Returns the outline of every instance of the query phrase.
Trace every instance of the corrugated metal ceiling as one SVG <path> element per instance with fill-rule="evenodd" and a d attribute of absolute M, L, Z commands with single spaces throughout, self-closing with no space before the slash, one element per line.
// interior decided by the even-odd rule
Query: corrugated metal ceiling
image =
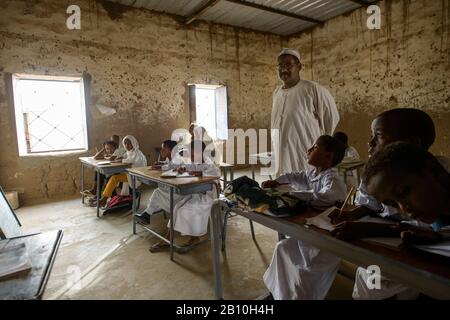
<path fill-rule="evenodd" d="M 293 17 L 286 16 L 278 13 L 261 10 L 260 8 L 251 7 L 238 3 L 241 2 L 250 3 L 250 5 L 262 6 L 281 11 L 317 20 L 324 22 L 334 17 L 351 11 L 362 6 L 358 1 L 344 0 L 248 0 L 242 1 L 220 0 L 199 15 L 196 19 L 246 28 L 258 31 L 267 32 L 285 36 L 300 32 L 317 24 L 318 23 L 303 20 Z M 209 0 L 108 0 L 110 1 L 133 7 L 150 9 L 155 11 L 173 14 L 187 18 L 192 16 L 206 5 L 212 1 Z M 377 1 L 365 0 L 367 1 L 359 1 L 369 5 Z"/>

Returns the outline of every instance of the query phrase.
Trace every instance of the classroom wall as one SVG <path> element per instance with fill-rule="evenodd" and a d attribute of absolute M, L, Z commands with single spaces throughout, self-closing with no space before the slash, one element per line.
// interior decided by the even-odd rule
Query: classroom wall
<path fill-rule="evenodd" d="M 410 107 L 419 108 L 429 113 L 435 122 L 437 131 L 437 140 L 431 150 L 436 154 L 450 156 L 450 48 L 450 0 L 392 0 L 379 2 L 382 14 L 382 30 L 369 30 L 366 25 L 368 15 L 365 8 L 331 20 L 324 25 L 290 39 L 289 45 L 298 48 L 303 56 L 304 69 L 302 73 L 303 78 L 317 81 L 329 88 L 335 98 L 341 117 L 338 129 L 347 132 L 350 137 L 350 143 L 356 147 L 362 156 L 367 157 L 367 142 L 370 136 L 370 122 L 377 114 L 387 109 L 398 107 Z"/>
<path fill-rule="evenodd" d="M 449 0 L 402 0 L 380 1 L 382 12 L 382 30 L 368 30 L 366 26 L 367 13 L 363 9 L 332 19 L 323 26 L 293 37 L 288 41 L 276 36 L 226 26 L 197 22 L 185 28 L 177 17 L 93 0 L 78 0 L 82 16 L 82 30 L 67 30 L 66 25 L 66 9 L 74 1 L 2 0 L 0 6 L 0 155 L 0 186 L 20 191 L 20 204 L 32 204 L 76 195 L 80 188 L 80 167 L 77 157 L 93 154 L 94 150 L 111 133 L 136 135 L 144 152 L 153 159 L 153 149 L 176 128 L 188 126 L 189 118 L 185 84 L 197 82 L 228 85 L 230 128 L 270 128 L 271 94 L 278 83 L 274 58 L 281 48 L 288 45 L 299 49 L 303 57 L 303 78 L 317 81 L 329 88 L 336 100 L 342 118 L 338 128 L 349 133 L 351 143 L 366 158 L 370 122 L 375 115 L 389 108 L 407 106 L 419 107 L 431 114 L 437 126 L 438 137 L 432 152 L 443 155 L 450 155 L 449 133 L 450 115 L 450 51 Z M 88 111 L 90 149 L 88 153 L 62 157 L 18 158 L 13 111 L 5 85 L 4 75 L 13 72 L 60 75 L 91 75 Z M 100 117 L 95 108 L 96 102 L 114 108 L 118 112 L 110 117 Z"/>
<path fill-rule="evenodd" d="M 271 95 L 277 83 L 274 58 L 283 46 L 281 37 L 242 30 L 231 27 L 197 22 L 185 28 L 176 17 L 117 5 L 101 1 L 76 0 L 81 9 L 81 30 L 70 30 L 66 29 L 67 9 L 74 1 L 21 1 L 1 0 L 0 5 L 0 151 L 0 184 L 7 189 L 19 189 L 21 204 L 32 204 L 76 195 L 80 190 L 80 165 L 77 157 L 94 154 L 94 146 L 99 146 L 112 132 L 121 135 L 132 134 L 137 137 L 145 154 L 153 156 L 153 148 L 159 146 L 161 141 L 168 138 L 174 128 L 188 128 L 189 118 L 185 89 L 186 83 L 201 83 L 224 84 L 228 85 L 229 105 L 229 122 L 231 128 L 266 128 L 270 127 Z M 89 123 L 88 129 L 90 148 L 89 153 L 60 157 L 18 158 L 13 108 L 9 102 L 4 79 L 5 74 L 15 72 L 57 75 L 80 75 L 87 72 L 91 77 L 88 119 Z M 100 117 L 95 108 L 96 102 L 114 108 L 118 112 L 110 117 Z"/>

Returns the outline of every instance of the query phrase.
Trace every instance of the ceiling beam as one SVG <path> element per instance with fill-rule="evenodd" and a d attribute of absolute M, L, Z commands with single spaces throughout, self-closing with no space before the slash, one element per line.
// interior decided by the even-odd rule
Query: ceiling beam
<path fill-rule="evenodd" d="M 211 8 L 217 4 L 217 3 L 222 0 L 211 0 L 207 2 L 207 3 L 194 13 L 186 18 L 185 23 L 185 24 L 189 24 L 193 22 L 195 20 L 199 18 L 206 12 Z"/>
<path fill-rule="evenodd" d="M 349 1 L 353 2 L 362 6 L 369 6 L 375 3 L 376 2 L 378 1 L 371 1 L 369 2 L 361 0 L 349 0 Z"/>
<path fill-rule="evenodd" d="M 245 1 L 241 0 L 225 0 L 225 1 L 237 4 L 244 6 L 253 8 L 268 12 L 269 12 L 281 15 L 288 17 L 297 19 L 310 22 L 317 24 L 323 25 L 324 22 L 320 20 L 293 13 L 258 4 Z"/>

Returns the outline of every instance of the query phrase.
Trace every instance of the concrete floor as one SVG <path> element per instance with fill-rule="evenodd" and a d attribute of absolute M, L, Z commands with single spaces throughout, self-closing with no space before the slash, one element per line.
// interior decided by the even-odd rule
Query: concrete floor
<path fill-rule="evenodd" d="M 130 212 L 113 213 L 100 218 L 96 218 L 95 209 L 81 204 L 80 198 L 21 208 L 16 211 L 26 233 L 42 232 L 61 229 L 65 232 L 43 299 L 214 299 L 214 291 L 211 249 L 209 241 L 197 247 L 187 254 L 175 254 L 175 262 L 170 261 L 169 252 L 149 253 L 148 248 L 159 239 L 138 227 L 138 235 L 132 235 L 132 218 Z M 240 216 L 229 219 L 227 239 L 227 249 L 222 261 L 224 295 L 226 299 L 253 299 L 267 292 L 261 278 L 271 260 L 272 252 L 277 240 L 277 233 L 260 225 L 255 224 L 256 243 L 252 240 L 248 220 Z M 351 297 L 351 282 L 338 276 L 328 296 L 330 299 Z M 164 232 L 167 222 L 161 214 L 152 219 L 152 226 Z M 145 205 L 152 191 L 150 188 L 142 196 L 141 208 Z M 248 171 L 240 171 L 235 177 L 245 174 L 250 176 Z"/>

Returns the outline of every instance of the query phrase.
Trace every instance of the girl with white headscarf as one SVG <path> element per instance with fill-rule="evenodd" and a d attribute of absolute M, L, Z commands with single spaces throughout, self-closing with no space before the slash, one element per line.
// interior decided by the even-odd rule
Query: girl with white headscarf
<path fill-rule="evenodd" d="M 147 161 L 145 156 L 139 149 L 139 143 L 135 137 L 131 135 L 128 135 L 123 138 L 122 142 L 126 152 L 122 160 L 123 163 L 131 164 L 132 167 L 143 167 L 147 166 Z M 105 206 L 108 198 L 111 197 L 113 192 L 115 188 L 120 182 L 125 183 L 129 183 L 129 178 L 126 173 L 122 173 L 111 176 L 102 194 L 102 198 L 98 201 L 100 206 Z"/>

